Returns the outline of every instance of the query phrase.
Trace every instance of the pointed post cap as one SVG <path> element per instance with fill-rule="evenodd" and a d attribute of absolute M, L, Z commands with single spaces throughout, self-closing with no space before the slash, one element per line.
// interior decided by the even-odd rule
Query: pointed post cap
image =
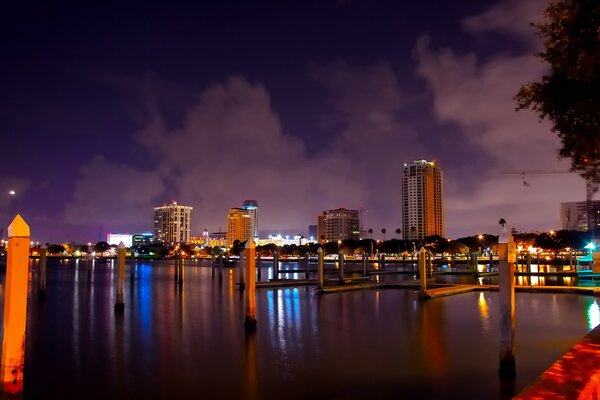
<path fill-rule="evenodd" d="M 118 246 L 119 249 L 123 249 L 125 248 L 125 244 L 121 241 Z"/>
<path fill-rule="evenodd" d="M 427 250 L 423 247 L 421 247 L 420 252 L 426 252 Z"/>
<path fill-rule="evenodd" d="M 8 238 L 15 237 L 26 237 L 30 236 L 30 228 L 21 216 L 18 213 L 8 227 Z"/>
<path fill-rule="evenodd" d="M 248 239 L 250 240 L 247 240 L 245 247 L 247 249 L 253 249 L 255 248 L 255 244 L 253 240 L 252 239 Z"/>
<path fill-rule="evenodd" d="M 506 227 L 503 227 L 501 232 L 499 236 L 499 243 L 510 243 L 514 241 L 511 231 Z"/>
<path fill-rule="evenodd" d="M 317 251 L 319 254 L 323 253 L 323 248 L 321 247 L 319 247 Z"/>

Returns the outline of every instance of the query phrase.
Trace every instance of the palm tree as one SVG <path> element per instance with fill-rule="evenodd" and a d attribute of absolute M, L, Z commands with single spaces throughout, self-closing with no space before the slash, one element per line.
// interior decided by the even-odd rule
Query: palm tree
<path fill-rule="evenodd" d="M 368 232 L 371 237 L 373 233 L 373 229 L 371 227 L 368 231 Z"/>
<path fill-rule="evenodd" d="M 499 222 L 498 222 L 502 227 L 503 229 L 505 224 L 506 224 L 506 220 L 504 218 L 500 218 Z"/>
<path fill-rule="evenodd" d="M 398 227 L 395 231 L 395 233 L 398 235 L 398 239 L 400 239 L 400 237 L 401 229 L 399 228 Z"/>
<path fill-rule="evenodd" d="M 381 230 L 382 235 L 383 233 L 384 239 L 383 239 L 385 243 L 385 239 L 386 229 L 384 228 L 382 229 Z"/>

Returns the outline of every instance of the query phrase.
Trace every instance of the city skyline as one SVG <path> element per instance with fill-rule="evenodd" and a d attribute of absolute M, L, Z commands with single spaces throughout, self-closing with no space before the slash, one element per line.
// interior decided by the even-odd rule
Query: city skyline
<path fill-rule="evenodd" d="M 529 24 L 541 17 L 545 1 L 477 0 L 467 4 L 439 1 L 415 3 L 324 0 L 320 2 L 241 4 L 231 1 L 182 8 L 166 4 L 141 7 L 109 1 L 94 5 L 7 5 L 1 30 L 5 61 L 0 67 L 0 131 L 4 140 L 0 178 L 0 225 L 5 228 L 17 212 L 30 223 L 33 235 L 48 241 L 85 241 L 113 232 L 147 231 L 148 209 L 173 197 L 193 207 L 198 229 L 223 226 L 223 214 L 242 199 L 258 199 L 261 205 L 260 231 L 304 231 L 320 210 L 335 208 L 365 209 L 364 228 L 391 230 L 401 226 L 399 179 L 402 165 L 416 159 L 436 160 L 445 171 L 445 235 L 454 238 L 480 232 L 496 232 L 499 217 L 520 231 L 558 229 L 560 203 L 585 200 L 585 184 L 576 174 L 527 176 L 527 186 L 521 176 L 501 174 L 505 170 L 568 169 L 568 161 L 557 161 L 558 138 L 530 111 L 515 112 L 514 96 L 522 84 L 539 78 L 546 69 L 533 55 L 542 46 Z"/>

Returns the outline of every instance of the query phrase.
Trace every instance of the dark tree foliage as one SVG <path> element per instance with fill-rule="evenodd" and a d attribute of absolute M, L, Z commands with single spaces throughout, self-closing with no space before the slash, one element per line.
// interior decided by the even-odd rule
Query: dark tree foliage
<path fill-rule="evenodd" d="M 64 253 L 66 249 L 65 248 L 62 244 L 53 244 L 47 247 L 47 253 L 50 254 L 62 254 Z"/>
<path fill-rule="evenodd" d="M 102 241 L 95 243 L 94 250 L 95 252 L 100 254 L 103 255 L 103 253 L 109 250 L 110 246 L 107 242 L 103 241 Z"/>
<path fill-rule="evenodd" d="M 525 84 L 516 95 L 517 109 L 530 109 L 536 112 L 541 118 L 550 120 L 553 125 L 552 130 L 557 133 L 562 142 L 560 157 L 571 159 L 571 169 L 598 184 L 600 180 L 600 8 L 598 0 L 555 0 L 550 2 L 544 13 L 544 22 L 533 25 L 544 42 L 544 50 L 537 55 L 551 66 L 549 74 L 542 77 L 541 81 Z"/>

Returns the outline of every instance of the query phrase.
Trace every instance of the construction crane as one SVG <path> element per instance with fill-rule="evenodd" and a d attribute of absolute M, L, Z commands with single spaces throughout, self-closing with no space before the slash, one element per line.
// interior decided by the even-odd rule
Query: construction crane
<path fill-rule="evenodd" d="M 590 178 L 586 178 L 586 207 L 587 221 L 588 231 L 594 232 L 595 231 L 592 227 L 592 198 L 597 189 L 597 187 Z M 501 171 L 501 174 L 513 174 L 522 176 L 522 181 L 524 186 L 531 186 L 525 179 L 525 175 L 548 174 L 573 174 L 578 172 L 567 170 L 524 170 L 518 171 L 514 170 L 510 171 Z"/>

